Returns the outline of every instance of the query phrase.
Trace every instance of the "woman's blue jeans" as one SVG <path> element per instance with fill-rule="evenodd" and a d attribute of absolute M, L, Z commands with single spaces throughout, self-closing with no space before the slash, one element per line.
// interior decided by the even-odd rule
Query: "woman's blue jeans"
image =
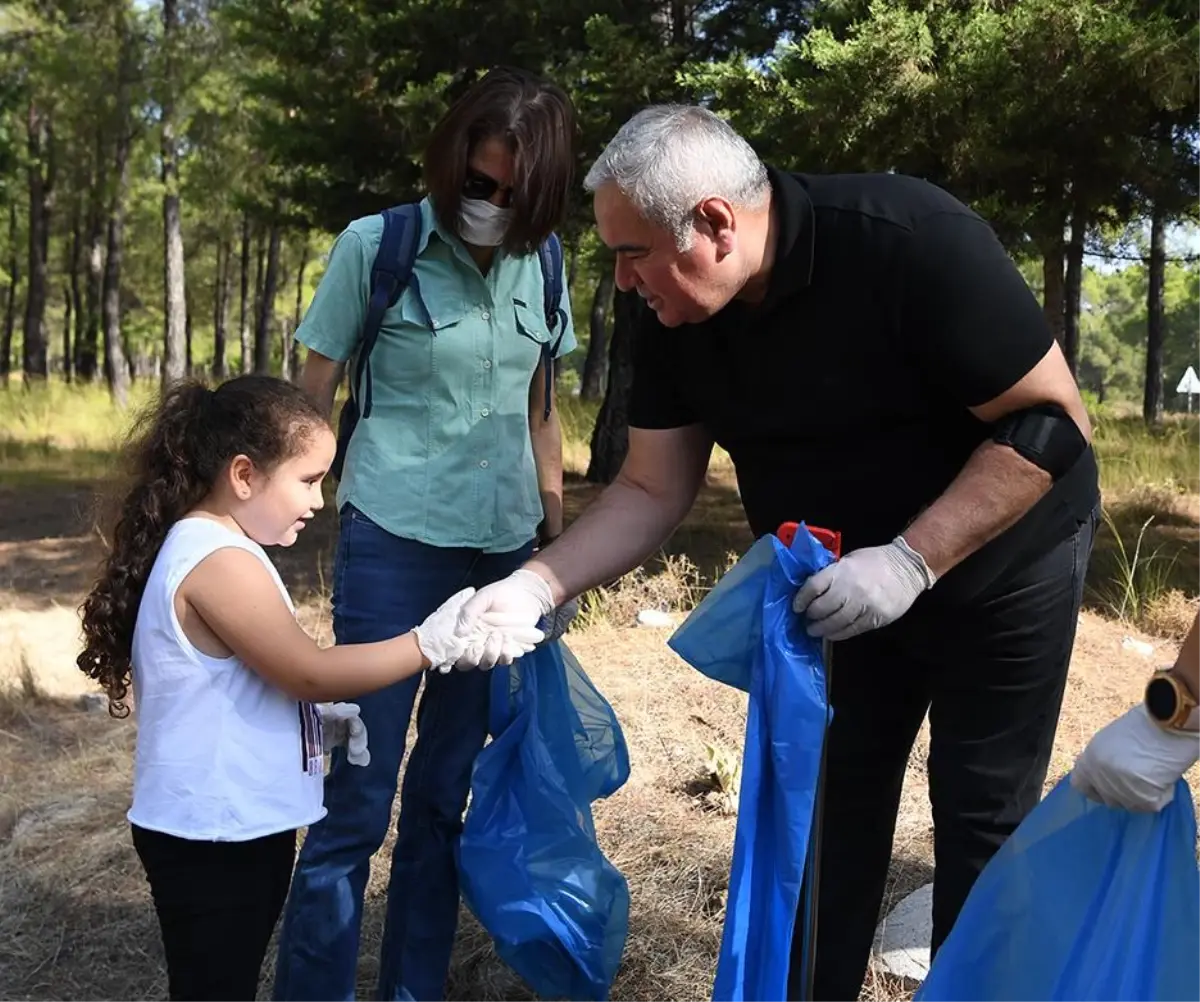
<path fill-rule="evenodd" d="M 391 865 L 376 998 L 383 999 L 442 999 L 457 925 L 459 889 L 455 856 L 475 758 L 487 739 L 489 673 L 454 670 L 447 674 L 427 672 L 417 715 L 417 732 L 401 790 L 401 810 Z M 356 699 L 368 732 L 370 763 L 364 767 L 349 765 L 341 748 L 334 750 L 323 793 L 328 815 L 309 829 L 300 852 L 282 922 L 273 995 L 277 1000 L 353 1000 L 364 895 L 371 859 L 387 833 L 412 710 L 422 675 Z M 392 536 L 348 504 L 342 511 L 333 592 L 333 629 L 338 644 L 381 641 L 412 629 L 458 589 L 481 586 L 508 575 L 529 557 L 532 544 L 504 555 L 436 547 Z"/>

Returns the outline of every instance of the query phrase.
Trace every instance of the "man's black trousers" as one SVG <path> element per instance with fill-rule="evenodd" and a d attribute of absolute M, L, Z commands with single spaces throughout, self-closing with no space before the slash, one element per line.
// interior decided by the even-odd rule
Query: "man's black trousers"
<path fill-rule="evenodd" d="M 945 940 L 980 871 L 1041 798 L 1058 720 L 1096 522 L 1094 515 L 1080 530 L 965 606 L 917 607 L 893 625 L 834 645 L 830 692 L 834 714 L 828 738 L 814 993 L 823 1002 L 857 1000 L 863 982 L 886 883 L 905 766 L 926 712 L 930 717 L 929 792 L 934 822 L 933 951 Z M 801 999 L 802 905 L 793 940 L 788 998 Z"/>

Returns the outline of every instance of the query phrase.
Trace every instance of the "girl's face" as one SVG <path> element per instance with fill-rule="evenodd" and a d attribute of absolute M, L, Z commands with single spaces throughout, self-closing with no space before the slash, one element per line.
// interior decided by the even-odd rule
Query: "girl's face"
<path fill-rule="evenodd" d="M 336 446 L 335 436 L 327 426 L 312 430 L 303 451 L 281 463 L 268 473 L 261 471 L 245 456 L 236 457 L 229 468 L 236 499 L 231 515 L 247 536 L 264 546 L 272 545 L 291 546 L 306 523 L 324 504 L 321 485 L 334 457 Z"/>

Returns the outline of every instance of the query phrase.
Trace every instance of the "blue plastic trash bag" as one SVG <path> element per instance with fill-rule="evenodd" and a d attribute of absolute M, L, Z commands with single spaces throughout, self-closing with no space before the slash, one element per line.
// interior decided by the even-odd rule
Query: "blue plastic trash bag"
<path fill-rule="evenodd" d="M 1173 801 L 1158 814 L 1136 813 L 1098 805 L 1071 787 L 1067 777 L 1027 817 L 982 872 L 915 999 L 931 1002 L 942 1000 L 1190 1000 L 1200 999 L 1200 875 L 1196 860 L 1196 821 L 1188 784 L 1180 779 Z"/>
<path fill-rule="evenodd" d="M 477 757 L 472 779 L 471 800 L 459 846 L 460 885 L 464 900 L 494 941 L 498 955 L 541 997 L 577 1000 L 606 1000 L 623 953 L 628 927 L 629 895 L 626 879 L 607 861 L 597 844 L 591 809 L 592 802 L 617 790 L 629 776 L 627 745 L 612 709 L 588 679 L 564 643 L 546 643 L 511 666 L 492 670 L 490 728 L 493 739 Z"/>
<path fill-rule="evenodd" d="M 747 692 L 751 687 L 753 653 L 761 647 L 763 598 L 771 567 L 777 563 L 777 551 L 782 545 L 778 537 L 764 536 L 759 538 L 693 610 L 668 641 L 669 646 L 694 668 L 711 678 Z M 806 533 L 797 533 L 797 537 L 812 538 Z"/>
<path fill-rule="evenodd" d="M 801 525 L 790 550 L 775 536 L 762 537 L 681 625 L 668 643 L 681 657 L 708 676 L 749 692 L 742 780 L 724 929 L 713 991 L 714 1000 L 774 1000 L 786 998 L 791 945 L 810 834 L 822 746 L 829 713 L 820 641 L 810 637 L 790 607 L 794 594 L 806 578 L 832 561 L 830 553 Z"/>

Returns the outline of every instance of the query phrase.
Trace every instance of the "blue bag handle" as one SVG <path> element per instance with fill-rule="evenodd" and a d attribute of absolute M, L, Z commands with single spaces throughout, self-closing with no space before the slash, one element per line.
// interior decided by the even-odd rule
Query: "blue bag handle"
<path fill-rule="evenodd" d="M 547 327 L 552 334 L 557 326 L 562 328 L 552 349 L 548 341 L 542 348 L 545 389 L 545 403 L 543 419 L 548 421 L 551 411 L 551 396 L 553 388 L 553 367 L 566 327 L 566 316 L 561 307 L 563 288 L 562 274 L 563 266 L 563 253 L 560 239 L 556 233 L 552 233 L 539 247 L 538 252 L 543 279 L 543 302 Z"/>

